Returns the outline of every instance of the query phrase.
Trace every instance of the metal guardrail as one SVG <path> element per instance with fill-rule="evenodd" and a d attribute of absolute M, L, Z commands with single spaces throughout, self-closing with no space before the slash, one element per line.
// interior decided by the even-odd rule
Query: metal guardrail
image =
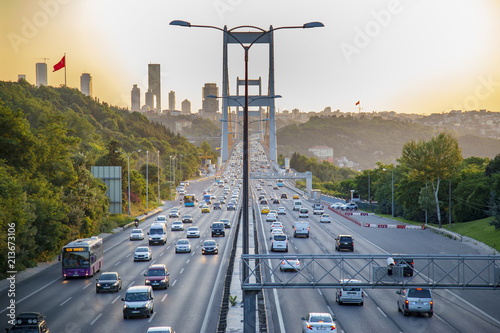
<path fill-rule="evenodd" d="M 312 178 L 312 174 L 311 172 L 299 173 L 277 173 L 257 172 L 252 172 L 254 173 L 250 173 L 250 179 L 297 179 Z"/>
<path fill-rule="evenodd" d="M 403 276 L 402 267 L 392 267 L 390 275 L 388 264 L 388 255 L 326 254 L 299 254 L 295 255 L 281 254 L 255 254 L 253 255 L 241 255 L 242 265 L 246 265 L 249 269 L 249 278 L 242 282 L 242 290 L 249 290 L 299 288 L 338 288 L 347 284 L 341 283 L 341 279 L 356 279 L 362 281 L 355 286 L 377 289 L 390 289 L 408 287 L 422 287 L 434 289 L 500 289 L 500 256 L 488 255 L 408 255 L 400 254 L 392 256 L 395 261 L 399 258 L 412 258 L 414 262 L 413 276 Z M 298 258 L 301 262 L 301 270 L 293 274 L 280 271 L 280 260 Z M 256 268 L 260 269 L 260 278 L 256 278 Z"/>

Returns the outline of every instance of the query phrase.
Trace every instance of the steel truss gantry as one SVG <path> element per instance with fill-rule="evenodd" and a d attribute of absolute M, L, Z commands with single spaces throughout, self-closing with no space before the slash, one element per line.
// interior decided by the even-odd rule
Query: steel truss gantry
<path fill-rule="evenodd" d="M 425 255 L 421 254 L 399 255 L 392 256 L 397 263 L 397 258 L 412 258 L 414 262 L 414 269 L 413 276 L 403 276 L 403 267 L 392 267 L 390 276 L 387 260 L 391 256 L 386 254 L 363 255 L 355 254 L 257 254 L 251 255 L 242 255 L 240 264 L 249 268 L 249 276 L 245 281 L 241 281 L 242 290 L 280 289 L 299 288 L 309 289 L 326 288 L 338 288 L 345 285 L 354 285 L 350 282 L 341 283 L 341 279 L 355 279 L 362 282 L 356 282 L 356 286 L 375 289 L 388 289 L 414 287 L 420 287 L 434 289 L 500 289 L 500 256 L 490 255 Z M 280 272 L 280 261 L 298 258 L 301 263 L 301 269 L 296 273 Z M 256 272 L 260 268 L 260 274 L 257 279 Z"/>

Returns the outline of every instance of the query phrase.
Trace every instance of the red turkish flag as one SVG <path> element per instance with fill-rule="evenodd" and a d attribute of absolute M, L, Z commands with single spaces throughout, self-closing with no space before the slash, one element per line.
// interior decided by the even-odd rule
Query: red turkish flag
<path fill-rule="evenodd" d="M 360 101 L 359 101 L 354 105 L 359 105 L 360 103 Z"/>
<path fill-rule="evenodd" d="M 57 64 L 53 66 L 53 72 L 54 72 L 60 69 L 65 67 L 65 56 L 63 56 L 63 57 Z"/>

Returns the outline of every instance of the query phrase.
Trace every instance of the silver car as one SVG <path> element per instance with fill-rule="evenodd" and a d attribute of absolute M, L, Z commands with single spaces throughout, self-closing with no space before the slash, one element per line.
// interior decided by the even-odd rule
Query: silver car
<path fill-rule="evenodd" d="M 364 293 L 362 288 L 355 285 L 361 283 L 361 281 L 356 279 L 341 279 L 339 283 L 345 284 L 349 284 L 349 286 L 344 286 L 336 290 L 336 300 L 339 305 L 346 303 L 351 303 L 358 304 L 362 306 L 364 303 Z"/>
<path fill-rule="evenodd" d="M 175 248 L 175 252 L 178 253 L 182 252 L 186 252 L 190 253 L 191 251 L 191 245 L 188 239 L 179 239 L 176 243 Z"/>
<path fill-rule="evenodd" d="M 144 233 L 142 229 L 133 229 L 130 234 L 130 238 L 128 238 L 132 241 L 133 240 L 143 240 L 144 238 Z"/>
<path fill-rule="evenodd" d="M 337 332 L 335 323 L 333 318 L 330 313 L 310 313 L 305 317 L 300 318 L 303 320 L 302 325 L 302 333 L 311 332 Z"/>
<path fill-rule="evenodd" d="M 150 248 L 146 246 L 141 246 L 136 249 L 134 253 L 134 261 L 139 261 L 146 260 L 150 261 L 152 258 L 152 252 Z"/>
<path fill-rule="evenodd" d="M 196 237 L 194 238 L 199 238 L 200 236 L 200 232 L 198 227 L 194 226 L 187 228 L 187 238 Z"/>
<path fill-rule="evenodd" d="M 171 227 L 171 231 L 180 231 L 184 230 L 184 227 L 182 222 L 180 221 L 174 221 L 173 223 L 172 221 Z"/>
<path fill-rule="evenodd" d="M 397 302 L 398 307 L 398 311 L 404 313 L 402 314 L 406 316 L 411 314 L 412 312 L 417 313 L 427 313 L 430 318 L 433 314 L 433 301 L 432 294 L 430 289 L 420 288 L 409 288 L 407 289 L 402 289 L 396 292 L 399 296 Z"/>

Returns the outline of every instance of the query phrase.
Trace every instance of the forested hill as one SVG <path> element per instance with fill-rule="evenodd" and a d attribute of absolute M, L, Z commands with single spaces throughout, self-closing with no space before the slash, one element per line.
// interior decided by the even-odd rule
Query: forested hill
<path fill-rule="evenodd" d="M 82 94 L 78 90 L 65 87 L 55 88 L 42 86 L 38 88 L 21 79 L 21 82 L 0 82 L 0 229 L 0 272 L 6 272 L 7 240 L 8 225 L 15 229 L 17 269 L 30 265 L 37 261 L 51 258 L 60 250 L 62 245 L 74 239 L 98 234 L 106 229 L 106 217 L 109 204 L 105 194 L 105 186 L 89 174 L 92 165 L 121 165 L 126 176 L 127 159 L 116 149 L 128 153 L 141 148 L 141 154 L 133 154 L 130 160 L 133 198 L 136 205 L 140 205 L 146 196 L 144 178 L 138 169 L 146 164 L 146 151 L 149 151 L 149 166 L 156 163 L 156 152 L 160 150 L 160 166 L 169 166 L 169 154 L 185 154 L 183 161 L 183 173 L 193 173 L 199 166 L 198 150 L 183 137 L 177 136 L 161 125 L 150 122 L 142 114 L 108 106 Z M 161 168 L 160 179 L 168 178 L 166 170 Z M 154 193 L 148 198 L 155 198 Z"/>
<path fill-rule="evenodd" d="M 281 128 L 278 132 L 278 151 L 285 156 L 290 156 L 295 152 L 312 156 L 308 149 L 315 146 L 327 146 L 334 149 L 334 158 L 344 157 L 359 164 L 360 169 L 374 168 L 376 162 L 393 163 L 400 157 L 403 145 L 412 140 L 428 140 L 439 133 L 429 126 L 396 120 L 386 120 L 377 117 L 356 119 L 348 116 L 343 117 L 311 117 L 308 122 L 297 125 L 291 125 Z M 500 140 L 486 138 L 472 135 L 461 136 L 453 133 L 458 140 L 464 157 L 476 156 L 494 158 L 500 151 Z"/>

